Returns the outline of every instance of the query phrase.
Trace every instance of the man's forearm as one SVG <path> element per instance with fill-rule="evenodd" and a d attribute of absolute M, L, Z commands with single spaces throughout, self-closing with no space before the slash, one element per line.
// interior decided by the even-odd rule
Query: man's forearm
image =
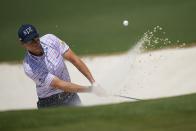
<path fill-rule="evenodd" d="M 79 85 L 69 82 L 64 81 L 59 79 L 59 78 L 56 77 L 52 80 L 51 85 L 51 86 L 55 88 L 60 89 L 66 92 L 76 92 L 74 93 L 81 92 L 91 92 L 91 88 L 87 87 L 88 86 L 83 86 Z"/>
<path fill-rule="evenodd" d="M 80 58 L 76 55 L 75 54 L 70 48 L 64 55 L 64 58 L 71 62 L 87 79 L 92 83 L 96 81 L 94 79 L 88 68 Z"/>
<path fill-rule="evenodd" d="M 74 93 L 79 92 L 89 92 L 92 90 L 88 87 L 84 86 L 82 86 L 69 82 L 65 83 L 67 84 L 63 84 L 65 85 L 59 88 L 63 90 L 66 92 L 76 92 Z"/>
<path fill-rule="evenodd" d="M 85 65 L 83 61 L 78 58 L 78 62 L 77 60 L 74 64 L 74 67 L 75 65 L 77 69 L 88 79 L 91 83 L 95 82 L 95 81 L 87 66 Z"/>

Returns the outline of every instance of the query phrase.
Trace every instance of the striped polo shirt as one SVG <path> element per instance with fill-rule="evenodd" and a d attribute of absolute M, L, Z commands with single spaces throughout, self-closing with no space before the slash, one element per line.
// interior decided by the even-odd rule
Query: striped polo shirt
<path fill-rule="evenodd" d="M 51 83 L 54 77 L 55 76 L 56 76 L 61 79 L 70 82 L 70 77 L 67 68 L 64 62 L 63 55 L 67 50 L 68 52 L 69 47 L 66 43 L 60 40 L 59 38 L 52 34 L 47 34 L 41 37 L 40 38 L 40 43 L 45 53 L 41 56 L 35 56 L 31 54 L 27 51 L 25 55 L 25 57 L 23 63 L 24 70 L 26 75 L 32 79 L 35 82 L 37 94 L 39 98 L 45 98 L 58 93 L 63 92 L 63 90 L 57 89 L 50 86 Z"/>

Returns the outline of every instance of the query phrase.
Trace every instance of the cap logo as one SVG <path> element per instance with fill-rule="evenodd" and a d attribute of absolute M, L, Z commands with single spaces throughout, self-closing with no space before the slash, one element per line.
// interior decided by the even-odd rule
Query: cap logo
<path fill-rule="evenodd" d="M 32 28 L 30 27 L 28 27 L 28 28 L 23 31 L 23 32 L 25 36 L 31 33 L 32 32 L 33 32 Z"/>

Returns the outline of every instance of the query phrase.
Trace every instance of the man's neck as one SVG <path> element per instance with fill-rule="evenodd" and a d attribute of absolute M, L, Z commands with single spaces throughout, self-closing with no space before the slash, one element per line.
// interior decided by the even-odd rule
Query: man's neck
<path fill-rule="evenodd" d="M 35 56 L 42 56 L 44 53 L 42 49 L 40 52 L 34 52 L 28 51 L 29 53 Z"/>

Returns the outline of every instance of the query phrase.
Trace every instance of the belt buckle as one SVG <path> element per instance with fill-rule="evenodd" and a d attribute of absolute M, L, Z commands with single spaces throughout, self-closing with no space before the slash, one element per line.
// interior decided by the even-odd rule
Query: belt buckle
<path fill-rule="evenodd" d="M 58 99 L 61 99 L 61 94 L 59 92 L 58 97 Z"/>

